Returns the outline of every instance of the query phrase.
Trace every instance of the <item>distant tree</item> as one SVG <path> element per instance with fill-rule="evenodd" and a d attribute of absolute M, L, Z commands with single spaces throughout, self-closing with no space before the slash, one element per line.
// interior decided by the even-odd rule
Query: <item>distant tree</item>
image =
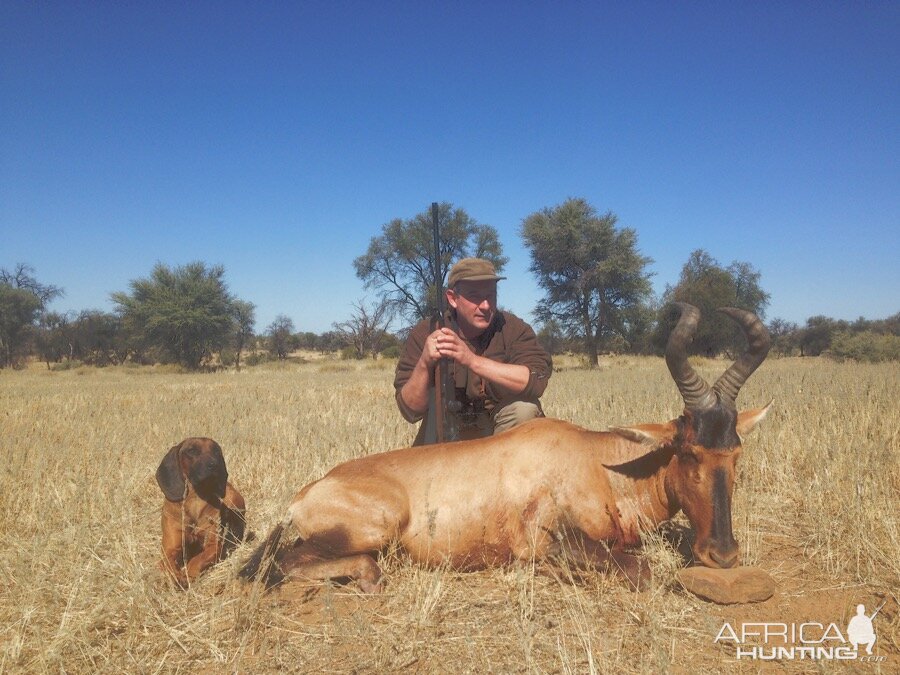
<path fill-rule="evenodd" d="M 188 369 L 197 369 L 217 351 L 226 346 L 233 331 L 234 299 L 229 293 L 224 280 L 225 271 L 222 266 L 207 267 L 203 262 L 194 262 L 172 269 L 159 262 L 149 277 L 130 281 L 131 293 L 117 292 L 111 296 L 126 327 L 135 338 L 141 348 L 153 347 Z"/>
<path fill-rule="evenodd" d="M 830 348 L 834 334 L 839 331 L 849 329 L 849 324 L 845 321 L 840 321 L 821 315 L 817 315 L 807 319 L 805 327 L 800 332 L 799 343 L 801 356 L 819 356 Z"/>
<path fill-rule="evenodd" d="M 35 271 L 33 267 L 25 263 L 18 263 L 12 271 L 0 268 L 0 284 L 5 284 L 17 289 L 29 291 L 39 299 L 42 307 L 58 297 L 64 295 L 63 289 L 54 285 L 42 284 L 34 277 Z"/>
<path fill-rule="evenodd" d="M 582 199 L 570 199 L 559 205 L 533 213 L 524 219 L 521 230 L 526 246 L 530 249 L 531 269 L 545 293 L 534 312 L 543 325 L 555 320 L 569 337 L 580 340 L 592 368 L 598 364 L 598 353 L 601 348 L 627 339 L 632 312 L 649 298 L 651 292 L 650 275 L 645 268 L 653 260 L 638 253 L 636 232 L 629 228 L 616 229 L 617 218 L 611 211 L 599 217 L 594 207 Z"/>
<path fill-rule="evenodd" d="M 389 333 L 385 335 L 380 348 L 380 354 L 386 358 L 400 358 L 404 344 L 394 333 Z"/>
<path fill-rule="evenodd" d="M 49 371 L 52 363 L 58 363 L 64 358 L 74 359 L 75 345 L 73 337 L 73 328 L 71 324 L 72 315 L 69 313 L 45 312 L 40 316 L 34 342 L 37 354 L 46 364 Z"/>
<path fill-rule="evenodd" d="M 346 343 L 355 349 L 356 358 L 363 359 L 368 353 L 374 359 L 380 351 L 387 335 L 387 329 L 393 318 L 393 304 L 386 298 L 382 297 L 378 302 L 367 306 L 364 300 L 354 304 L 351 317 L 345 321 L 333 323 L 333 329 L 340 334 Z"/>
<path fill-rule="evenodd" d="M 42 312 L 50 301 L 63 294 L 62 289 L 56 286 L 41 284 L 34 276 L 35 270 L 27 264 L 20 263 L 11 271 L 0 269 L 0 368 L 14 366 L 27 354 L 29 342 Z"/>
<path fill-rule="evenodd" d="M 654 352 L 653 337 L 659 313 L 658 303 L 654 298 L 628 308 L 625 312 L 625 325 L 626 329 L 623 336 L 624 351 L 633 354 L 649 354 Z"/>
<path fill-rule="evenodd" d="M 234 322 L 234 344 L 236 351 L 236 370 L 240 372 L 241 362 L 241 355 L 243 350 L 253 338 L 256 318 L 255 317 L 255 305 L 251 302 L 239 300 L 233 300 L 232 307 Z"/>
<path fill-rule="evenodd" d="M 268 347 L 270 354 L 281 360 L 285 360 L 290 353 L 295 347 L 295 342 L 293 338 L 293 334 L 295 330 L 293 321 L 289 317 L 282 315 L 278 315 L 275 319 L 266 329 L 266 335 L 268 339 Z"/>
<path fill-rule="evenodd" d="M 318 336 L 317 335 L 316 348 L 317 350 L 324 353 L 337 351 L 341 349 L 346 345 L 341 334 L 337 331 L 331 330 L 333 331 L 327 331 Z"/>
<path fill-rule="evenodd" d="M 128 337 L 123 329 L 123 322 L 121 317 L 115 314 L 96 310 L 86 310 L 81 312 L 73 323 L 75 350 L 76 357 L 88 364 L 100 366 L 105 366 L 124 362 L 129 354 Z"/>
<path fill-rule="evenodd" d="M 412 323 L 431 315 L 435 304 L 433 234 L 431 208 L 409 220 L 395 219 L 382 226 L 382 234 L 371 239 L 366 253 L 355 259 L 353 264 L 357 275 L 368 289 L 374 289 L 380 298 L 391 303 L 395 312 Z M 454 262 L 465 257 L 474 256 L 491 260 L 499 272 L 509 259 L 502 255 L 502 248 L 496 231 L 492 226 L 479 224 L 462 209 L 445 202 L 439 205 L 440 248 L 442 284 L 446 283 L 447 272 Z"/>
<path fill-rule="evenodd" d="M 691 353 L 712 356 L 724 351 L 737 352 L 742 348 L 743 335 L 735 323 L 715 310 L 720 307 L 732 306 L 752 311 L 763 320 L 770 296 L 759 286 L 761 275 L 750 263 L 734 261 L 728 268 L 722 267 L 705 249 L 694 250 L 683 268 L 677 285 L 667 287 L 663 295 L 662 308 L 653 341 L 659 351 L 664 349 L 667 338 L 678 318 L 678 311 L 669 304 L 675 302 L 685 302 L 697 306 L 703 318 L 696 331 L 690 349 Z"/>
<path fill-rule="evenodd" d="M 752 311 L 764 320 L 771 295 L 760 287 L 761 273 L 748 262 L 734 261 L 726 268 L 734 283 L 736 306 Z"/>
<path fill-rule="evenodd" d="M 566 337 L 558 321 L 551 318 L 539 325 L 538 329 L 536 333 L 538 341 L 545 350 L 552 355 L 560 354 L 564 352 L 566 347 Z"/>
<path fill-rule="evenodd" d="M 797 324 L 780 318 L 775 318 L 767 325 L 772 342 L 772 353 L 784 356 L 791 355 L 799 346 L 799 328 Z"/>
<path fill-rule="evenodd" d="M 900 311 L 886 319 L 874 322 L 873 330 L 886 334 L 891 334 L 896 336 L 900 336 Z"/>
<path fill-rule="evenodd" d="M 307 331 L 298 333 L 295 336 L 297 348 L 310 351 L 315 351 L 319 349 L 320 338 L 316 333 Z"/>

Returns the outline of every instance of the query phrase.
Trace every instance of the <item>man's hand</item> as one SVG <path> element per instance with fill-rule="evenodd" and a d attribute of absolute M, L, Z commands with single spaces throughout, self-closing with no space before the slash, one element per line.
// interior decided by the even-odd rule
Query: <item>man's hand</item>
<path fill-rule="evenodd" d="M 441 357 L 446 357 L 467 368 L 471 366 L 475 355 L 461 338 L 449 328 L 444 327 L 433 332 L 428 338 L 425 349 L 423 349 L 423 358 L 426 358 L 426 365 L 433 366 Z"/>

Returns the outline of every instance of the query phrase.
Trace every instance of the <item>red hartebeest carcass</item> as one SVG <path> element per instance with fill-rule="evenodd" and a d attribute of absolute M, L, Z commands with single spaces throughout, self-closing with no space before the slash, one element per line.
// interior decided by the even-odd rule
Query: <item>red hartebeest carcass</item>
<path fill-rule="evenodd" d="M 578 565 L 623 571 L 635 583 L 635 559 L 621 549 L 638 544 L 641 530 L 651 529 L 683 509 L 695 533 L 694 558 L 704 566 L 729 568 L 738 564 L 738 546 L 732 534 L 731 499 L 742 437 L 764 417 L 769 407 L 738 413 L 734 404 L 740 388 L 766 356 L 771 339 L 761 321 L 750 312 L 728 307 L 721 310 L 741 325 L 748 341 L 748 350 L 710 387 L 689 364 L 686 351 L 700 317 L 697 308 L 681 303 L 681 315 L 667 345 L 666 363 L 684 401 L 684 414 L 670 423 L 619 427 L 596 433 L 556 419 L 537 419 L 490 438 L 389 451 L 345 462 L 299 491 L 282 520 L 241 569 L 240 577 L 255 578 L 262 570 L 269 586 L 289 578 L 357 580 L 364 591 L 379 591 L 381 572 L 373 556 L 395 543 L 415 562 L 470 570 L 511 561 L 574 555 Z M 283 531 L 292 525 L 298 535 L 292 546 L 281 546 Z"/>

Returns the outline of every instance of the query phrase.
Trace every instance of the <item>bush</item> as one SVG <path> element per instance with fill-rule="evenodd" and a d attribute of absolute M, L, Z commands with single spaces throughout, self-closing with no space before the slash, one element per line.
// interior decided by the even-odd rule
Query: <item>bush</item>
<path fill-rule="evenodd" d="M 359 354 L 356 348 L 352 346 L 347 346 L 342 348 L 340 352 L 340 356 L 341 360 L 359 360 L 362 358 Z"/>
<path fill-rule="evenodd" d="M 52 364 L 50 368 L 53 372 L 67 371 L 82 368 L 85 364 L 79 360 L 71 360 L 67 359 L 60 362 Z"/>
<path fill-rule="evenodd" d="M 256 366 L 262 363 L 265 363 L 273 359 L 267 352 L 254 352 L 247 355 L 243 362 L 244 365 L 250 367 Z"/>
<path fill-rule="evenodd" d="M 381 351 L 382 358 L 393 359 L 399 359 L 401 352 L 401 344 L 392 344 Z"/>
<path fill-rule="evenodd" d="M 340 373 L 355 372 L 354 367 L 349 364 L 330 363 L 321 366 L 317 369 L 319 373 Z"/>
<path fill-rule="evenodd" d="M 896 361 L 900 360 L 900 337 L 890 334 L 880 334 L 869 331 L 853 332 L 841 331 L 834 334 L 828 355 L 839 360 L 850 359 L 858 361 L 873 362 Z"/>

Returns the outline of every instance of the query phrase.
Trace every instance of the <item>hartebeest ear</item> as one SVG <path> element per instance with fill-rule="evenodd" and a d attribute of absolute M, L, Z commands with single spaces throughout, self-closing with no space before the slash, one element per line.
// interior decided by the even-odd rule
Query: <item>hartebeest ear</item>
<path fill-rule="evenodd" d="M 670 441 L 673 437 L 674 430 L 670 425 L 660 424 L 644 424 L 627 427 L 610 427 L 609 431 L 626 439 L 643 445 L 655 447 Z"/>
<path fill-rule="evenodd" d="M 772 401 L 763 408 L 747 410 L 738 413 L 736 425 L 736 430 L 739 436 L 743 438 L 745 435 L 750 433 L 756 426 L 760 422 L 765 418 L 774 401 Z"/>
<path fill-rule="evenodd" d="M 610 467 L 621 466 L 635 461 L 653 452 L 656 448 L 669 442 L 673 438 L 675 431 L 671 424 L 645 424 L 628 427 L 610 427 L 608 431 L 632 442 L 631 444 L 617 443 L 604 451 L 602 462 L 604 466 Z"/>
<path fill-rule="evenodd" d="M 183 500 L 186 486 L 179 462 L 179 452 L 181 444 L 171 447 L 160 464 L 156 472 L 156 479 L 163 493 L 168 500 L 177 502 Z"/>

